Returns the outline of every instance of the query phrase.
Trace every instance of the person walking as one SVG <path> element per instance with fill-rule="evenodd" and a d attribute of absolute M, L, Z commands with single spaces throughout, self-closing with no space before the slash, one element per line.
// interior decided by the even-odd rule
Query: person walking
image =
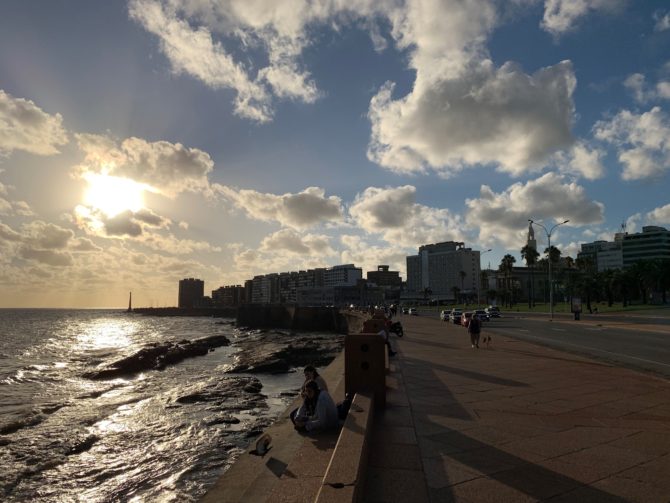
<path fill-rule="evenodd" d="M 470 336 L 471 344 L 471 348 L 479 348 L 479 342 L 481 331 L 481 322 L 477 314 L 473 314 L 468 324 L 467 329 Z"/>

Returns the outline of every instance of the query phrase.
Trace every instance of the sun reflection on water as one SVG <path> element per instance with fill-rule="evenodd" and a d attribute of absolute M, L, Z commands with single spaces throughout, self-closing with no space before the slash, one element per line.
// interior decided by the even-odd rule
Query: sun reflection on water
<path fill-rule="evenodd" d="M 77 337 L 77 346 L 82 349 L 87 350 L 93 350 L 119 348 L 133 344 L 133 335 L 137 333 L 139 327 L 138 323 L 128 320 L 100 319 L 84 327 Z"/>

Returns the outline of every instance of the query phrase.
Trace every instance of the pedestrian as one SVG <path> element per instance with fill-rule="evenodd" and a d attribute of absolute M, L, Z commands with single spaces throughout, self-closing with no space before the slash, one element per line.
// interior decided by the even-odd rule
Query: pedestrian
<path fill-rule="evenodd" d="M 305 381 L 301 387 L 300 394 L 303 399 L 302 409 L 304 414 L 308 409 L 313 408 L 313 404 L 308 403 L 307 399 L 306 386 L 308 382 L 313 381 L 318 385 L 319 389 L 328 391 L 327 385 L 323 377 L 318 372 L 314 366 L 309 365 L 304 368 Z M 289 416 L 292 422 L 295 424 L 295 420 L 301 407 L 299 407 L 292 410 Z"/>
<path fill-rule="evenodd" d="M 471 344 L 471 348 L 479 348 L 479 342 L 481 331 L 481 322 L 477 314 L 473 314 L 467 326 L 467 329 L 470 336 Z"/>
<path fill-rule="evenodd" d="M 316 432 L 331 430 L 336 428 L 339 424 L 338 409 L 328 392 L 324 390 L 320 390 L 318 384 L 314 381 L 309 381 L 305 387 L 307 396 L 304 406 L 299 409 L 294 421 L 295 429 L 299 431 Z"/>

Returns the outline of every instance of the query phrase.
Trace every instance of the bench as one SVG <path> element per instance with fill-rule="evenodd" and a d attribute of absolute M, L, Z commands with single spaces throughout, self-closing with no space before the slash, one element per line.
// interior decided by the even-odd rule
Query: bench
<path fill-rule="evenodd" d="M 339 436 L 316 499 L 316 503 L 349 502 L 359 501 L 364 491 L 365 470 L 367 463 L 367 454 L 368 437 L 371 430 L 372 419 L 374 414 L 374 395 L 370 393 L 356 393 L 352 402 L 350 409 Z"/>

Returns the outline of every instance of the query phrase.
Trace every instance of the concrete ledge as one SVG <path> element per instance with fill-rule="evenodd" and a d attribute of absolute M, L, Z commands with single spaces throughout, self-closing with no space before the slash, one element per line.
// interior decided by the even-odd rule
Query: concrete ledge
<path fill-rule="evenodd" d="M 370 393 L 357 393 L 354 399 L 340 434 L 325 475 L 319 492 L 316 499 L 316 503 L 347 502 L 359 501 L 363 493 L 365 473 L 368 456 L 367 448 L 374 410 L 374 395 Z"/>

